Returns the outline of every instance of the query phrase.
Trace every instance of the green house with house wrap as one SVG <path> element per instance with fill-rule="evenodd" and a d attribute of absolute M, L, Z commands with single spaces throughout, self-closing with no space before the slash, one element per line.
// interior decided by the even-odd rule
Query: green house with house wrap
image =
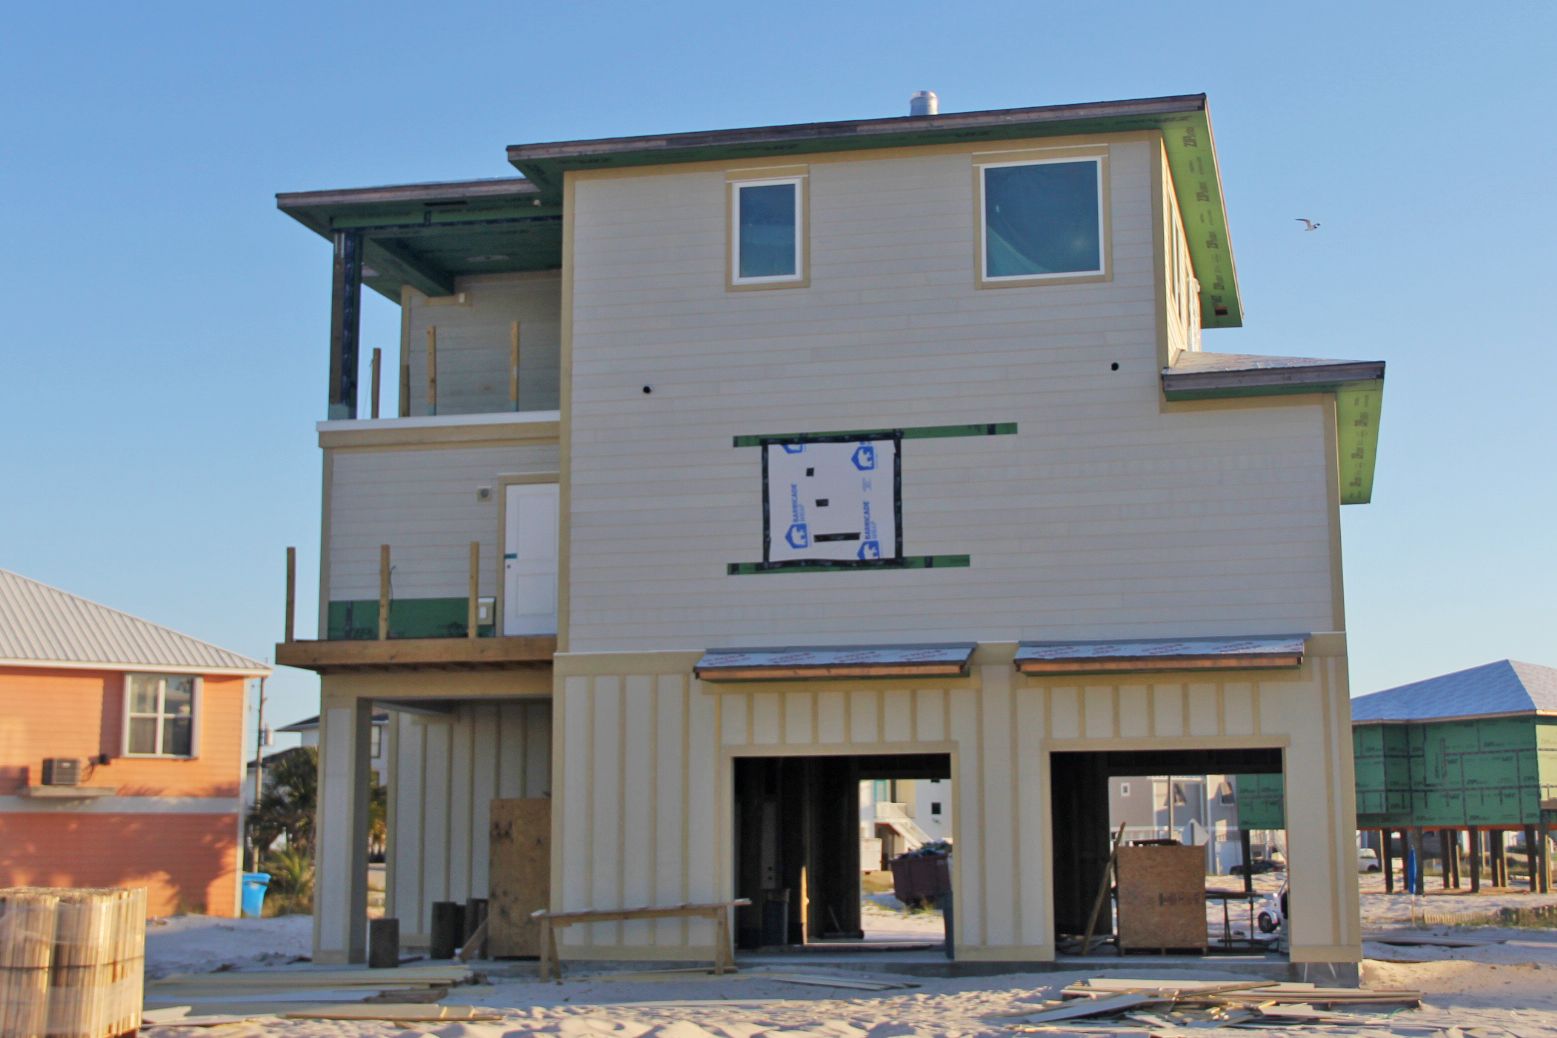
<path fill-rule="evenodd" d="M 1358 829 L 1405 832 L 1409 844 L 1421 830 L 1468 830 L 1473 855 L 1487 833 L 1496 857 L 1505 832 L 1523 832 L 1545 860 L 1550 829 L 1557 824 L 1557 668 L 1504 660 L 1358 697 L 1351 702 L 1356 784 L 1356 808 Z M 1240 827 L 1255 830 L 1284 828 L 1284 791 L 1281 775 L 1239 776 L 1238 785 Z"/>

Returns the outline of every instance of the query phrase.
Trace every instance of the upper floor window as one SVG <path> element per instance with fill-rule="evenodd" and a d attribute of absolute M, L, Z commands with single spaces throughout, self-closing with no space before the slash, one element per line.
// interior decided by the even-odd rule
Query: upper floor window
<path fill-rule="evenodd" d="M 1105 269 L 1104 159 L 1099 157 L 1041 159 L 987 164 L 980 167 L 980 274 L 982 283 L 1002 283 L 1104 275 Z"/>
<path fill-rule="evenodd" d="M 731 284 L 737 286 L 784 285 L 803 284 L 805 279 L 804 176 L 791 176 L 771 179 L 734 181 L 731 185 Z"/>
<path fill-rule="evenodd" d="M 195 676 L 132 674 L 127 676 L 124 751 L 128 756 L 162 756 L 189 757 L 195 755 L 195 719 L 199 695 L 199 681 Z"/>

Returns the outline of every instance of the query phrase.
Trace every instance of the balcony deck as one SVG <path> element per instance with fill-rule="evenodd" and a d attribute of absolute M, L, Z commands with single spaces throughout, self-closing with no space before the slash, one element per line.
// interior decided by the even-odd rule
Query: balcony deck
<path fill-rule="evenodd" d="M 314 671 L 321 674 L 354 671 L 391 670 L 484 670 L 522 666 L 550 668 L 556 649 L 556 637 L 552 635 L 473 638 L 418 638 L 371 640 L 298 640 L 281 642 L 276 645 L 275 661 L 279 664 Z"/>

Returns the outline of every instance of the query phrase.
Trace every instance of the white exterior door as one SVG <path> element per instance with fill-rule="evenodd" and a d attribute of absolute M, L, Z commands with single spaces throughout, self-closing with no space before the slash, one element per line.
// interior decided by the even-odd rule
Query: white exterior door
<path fill-rule="evenodd" d="M 559 499 L 557 483 L 545 484 L 516 484 L 506 486 L 504 546 L 504 589 L 503 632 L 505 636 L 555 633 L 557 629 L 557 591 L 559 536 Z"/>

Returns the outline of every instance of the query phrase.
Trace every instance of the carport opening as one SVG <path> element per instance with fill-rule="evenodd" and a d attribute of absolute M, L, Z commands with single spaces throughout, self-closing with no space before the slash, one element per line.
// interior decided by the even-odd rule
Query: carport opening
<path fill-rule="evenodd" d="M 1051 757 L 1054 909 L 1057 951 L 1061 954 L 1263 953 L 1278 947 L 1284 915 L 1285 837 L 1280 795 L 1283 758 L 1279 749 L 1190 749 L 1182 750 L 1053 753 Z M 1122 832 L 1120 844 L 1134 859 L 1113 872 L 1108 867 L 1115 837 Z"/>
<path fill-rule="evenodd" d="M 905 923 L 885 889 L 883 845 L 895 852 L 925 843 L 931 833 L 914 823 L 920 786 L 945 797 L 934 801 L 949 818 L 951 799 L 949 754 L 902 754 L 865 756 L 745 757 L 734 760 L 734 874 L 736 897 L 751 899 L 752 906 L 737 910 L 735 942 L 740 949 L 815 946 L 832 948 L 943 945 L 945 930 L 923 914 Z M 901 799 L 912 791 L 916 802 L 912 808 Z M 920 912 L 939 913 L 939 905 L 927 905 Z"/>

